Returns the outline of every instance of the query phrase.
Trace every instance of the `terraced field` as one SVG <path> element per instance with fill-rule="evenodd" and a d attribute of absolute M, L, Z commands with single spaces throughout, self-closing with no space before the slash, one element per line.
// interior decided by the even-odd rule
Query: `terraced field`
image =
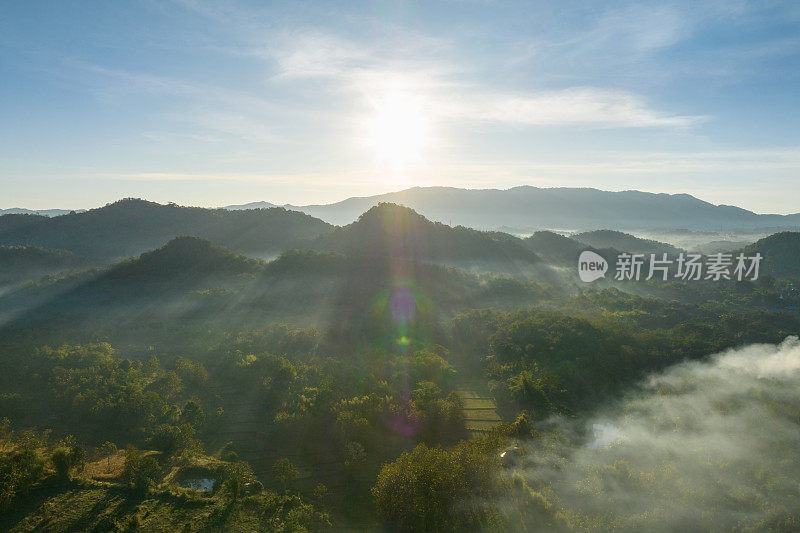
<path fill-rule="evenodd" d="M 493 399 L 486 393 L 481 393 L 479 387 L 467 385 L 457 391 L 464 401 L 465 424 L 467 429 L 472 432 L 483 432 L 487 431 L 501 423 L 502 421 L 496 410 L 496 405 Z"/>

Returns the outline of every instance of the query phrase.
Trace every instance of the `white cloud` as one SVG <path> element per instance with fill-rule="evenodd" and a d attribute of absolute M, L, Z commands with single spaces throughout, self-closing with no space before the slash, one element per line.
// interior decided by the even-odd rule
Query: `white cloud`
<path fill-rule="evenodd" d="M 687 14 L 666 6 L 650 6 L 634 5 L 621 9 L 609 10 L 600 17 L 595 26 L 588 31 L 580 34 L 573 42 L 579 49 L 593 56 L 599 51 L 606 54 L 625 51 L 625 57 L 629 60 L 650 52 L 676 44 L 687 35 L 692 24 Z"/>
<path fill-rule="evenodd" d="M 469 94 L 443 101 L 439 107 L 445 115 L 453 118 L 540 126 L 581 124 L 604 127 L 688 127 L 700 121 L 704 117 L 675 115 L 658 111 L 648 106 L 642 97 L 623 91 L 590 87 L 576 87 L 561 90 L 543 91 L 514 95 L 490 94 Z"/>
<path fill-rule="evenodd" d="M 274 52 L 279 68 L 278 80 L 295 80 L 303 78 L 324 78 L 333 83 L 336 90 L 351 90 L 367 101 L 389 91 L 404 91 L 427 104 L 428 114 L 437 119 L 468 120 L 530 126 L 587 125 L 594 127 L 689 127 L 705 117 L 678 115 L 657 110 L 649 106 L 643 97 L 626 91 L 596 87 L 573 87 L 555 90 L 532 90 L 509 93 L 487 87 L 476 81 L 462 81 L 469 69 L 458 69 L 447 61 L 383 57 L 378 50 L 367 48 L 337 37 L 316 33 L 303 33 L 288 45 Z M 426 43 L 430 47 L 437 49 L 441 43 Z"/>
<path fill-rule="evenodd" d="M 316 77 L 351 77 L 360 70 L 377 67 L 378 61 L 363 48 L 351 42 L 332 35 L 315 32 L 299 32 L 293 34 L 281 45 L 272 51 L 278 66 L 278 78 L 293 79 Z"/>

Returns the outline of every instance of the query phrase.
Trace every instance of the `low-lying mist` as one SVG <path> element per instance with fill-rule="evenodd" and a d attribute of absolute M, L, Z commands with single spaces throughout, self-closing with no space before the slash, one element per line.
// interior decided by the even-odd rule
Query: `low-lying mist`
<path fill-rule="evenodd" d="M 635 394 L 583 424 L 557 420 L 558 431 L 531 444 L 530 451 L 513 474 L 519 491 L 505 507 L 512 521 L 535 531 L 541 524 L 579 530 L 795 530 L 800 527 L 800 393 L 800 340 L 791 336 L 779 345 L 753 345 L 720 353 L 706 361 L 682 363 L 645 381 Z"/>

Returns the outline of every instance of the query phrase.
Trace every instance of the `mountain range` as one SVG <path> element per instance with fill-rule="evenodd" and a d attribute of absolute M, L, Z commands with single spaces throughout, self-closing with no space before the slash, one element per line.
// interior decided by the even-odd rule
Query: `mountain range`
<path fill-rule="evenodd" d="M 179 206 L 174 204 L 164 205 L 137 199 L 124 199 L 96 209 L 54 217 L 26 214 L 13 214 L 0 216 L 0 246 L 36 246 L 48 249 L 69 251 L 78 256 L 98 261 L 105 261 L 133 256 L 158 247 L 177 236 L 192 236 L 207 239 L 233 251 L 259 257 L 275 256 L 290 247 L 302 247 L 303 241 L 314 238 L 333 229 L 329 224 L 305 214 L 280 208 L 233 211 Z"/>
<path fill-rule="evenodd" d="M 530 234 L 542 230 L 584 231 L 605 228 L 630 231 L 671 230 L 719 231 L 800 230 L 800 213 L 784 215 L 774 214 L 758 214 L 736 206 L 711 204 L 688 194 L 672 194 L 631 191 L 612 192 L 589 188 L 542 188 L 530 186 L 521 186 L 505 190 L 493 189 L 466 189 L 447 187 L 419 187 L 378 195 L 352 198 L 329 204 L 296 205 L 286 204 L 281 206 L 264 201 L 222 207 L 228 211 L 248 211 L 278 207 L 307 214 L 333 225 L 349 225 L 370 208 L 382 203 L 392 203 L 409 207 L 431 220 L 453 226 L 459 225 L 484 230 L 495 230 L 518 234 Z M 0 211 L 0 215 L 38 215 L 42 217 L 55 217 L 84 213 L 59 209 L 37 210 L 14 208 Z"/>
<path fill-rule="evenodd" d="M 427 323 L 432 325 L 467 304 L 470 308 L 527 306 L 548 291 L 561 293 L 577 282 L 574 270 L 578 254 L 589 247 L 612 261 L 617 252 L 674 253 L 680 250 L 670 245 L 611 230 L 599 230 L 568 236 L 543 230 L 523 239 L 506 233 L 482 231 L 432 221 L 408 207 L 385 203 L 371 208 L 351 223 L 338 228 L 304 214 L 279 208 L 232 211 L 163 205 L 137 200 L 123 200 L 96 210 L 52 218 L 30 215 L 7 215 L 0 218 L 0 304 L 0 325 L 25 333 L 26 324 L 59 323 L 62 332 L 75 329 L 82 319 L 89 329 L 114 326 L 124 335 L 134 335 L 141 325 L 176 316 L 203 326 L 211 319 L 252 325 L 278 319 L 304 323 L 320 318 L 341 325 L 342 339 L 372 317 L 363 311 L 392 300 L 391 287 L 413 292 Z M 763 272 L 777 277 L 798 276 L 800 233 L 784 232 L 756 242 L 745 251 L 764 255 Z M 269 250 L 278 258 L 269 262 L 254 257 Z"/>
<path fill-rule="evenodd" d="M 205 239 L 234 252 L 258 258 L 273 258 L 291 249 L 338 253 L 364 261 L 393 261 L 435 263 L 476 271 L 528 276 L 544 276 L 547 270 L 542 265 L 572 265 L 582 249 L 677 254 L 681 249 L 666 243 L 641 238 L 615 230 L 603 229 L 565 235 L 550 231 L 538 231 L 525 238 L 498 231 L 484 231 L 436 222 L 408 207 L 383 202 L 361 213 L 354 222 L 337 227 L 306 214 L 280 207 L 228 210 L 164 205 L 137 199 L 124 199 L 97 209 L 53 217 L 25 214 L 0 215 L 0 269 L 5 277 L 4 284 L 96 266 L 102 266 L 152 250 L 177 237 L 187 236 Z"/>
<path fill-rule="evenodd" d="M 578 231 L 605 228 L 625 230 L 672 229 L 713 230 L 751 230 L 759 228 L 800 228 L 800 213 L 788 215 L 758 214 L 735 206 L 711 204 L 687 194 L 669 194 L 634 191 L 611 192 L 590 188 L 541 188 L 529 186 L 521 186 L 505 190 L 489 189 L 480 190 L 445 187 L 416 187 L 397 192 L 365 197 L 355 197 L 331 204 L 298 206 L 284 205 L 286 209 L 300 211 L 335 225 L 349 224 L 370 208 L 381 203 L 393 203 L 409 207 L 430 219 L 450 225 L 462 225 L 478 229 L 507 231 L 513 233 L 532 233 L 537 230 L 550 229 Z M 260 208 L 274 206 L 266 201 L 226 207 L 231 210 Z"/>
<path fill-rule="evenodd" d="M 19 214 L 38 215 L 52 217 L 68 214 L 74 211 L 71 210 L 57 209 L 34 210 L 22 208 L 9 208 L 7 209 L 0 209 L 0 216 L 8 214 Z M 77 210 L 74 212 L 82 212 L 85 210 Z"/>

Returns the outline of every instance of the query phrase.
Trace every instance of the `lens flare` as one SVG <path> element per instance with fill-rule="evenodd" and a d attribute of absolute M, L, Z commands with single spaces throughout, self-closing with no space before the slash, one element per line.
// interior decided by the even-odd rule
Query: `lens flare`
<path fill-rule="evenodd" d="M 406 286 L 400 286 L 395 288 L 389 302 L 390 307 L 394 320 L 399 321 L 409 321 L 413 318 L 416 308 L 416 304 L 414 296 L 410 288 Z"/>

